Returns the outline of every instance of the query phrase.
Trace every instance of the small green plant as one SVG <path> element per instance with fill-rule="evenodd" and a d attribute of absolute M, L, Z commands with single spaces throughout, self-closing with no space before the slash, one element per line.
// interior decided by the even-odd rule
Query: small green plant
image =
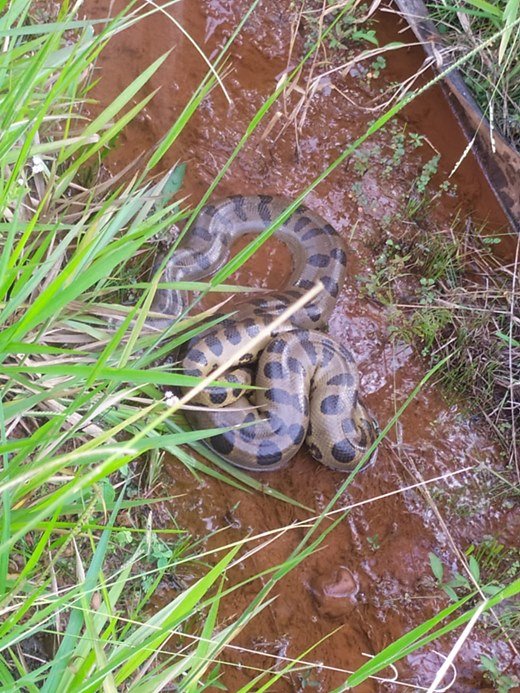
<path fill-rule="evenodd" d="M 397 241 L 389 237 L 385 242 L 381 252 L 374 262 L 374 271 L 367 275 L 358 275 L 357 278 L 361 283 L 364 291 L 384 304 L 389 304 L 393 302 L 394 298 L 394 285 L 397 280 L 402 279 L 410 275 L 407 267 L 412 255 L 405 251 L 402 245 Z"/>
<path fill-rule="evenodd" d="M 334 25 L 323 40 L 325 48 L 333 52 L 341 53 L 341 59 L 356 57 L 359 65 L 360 59 L 359 51 L 367 44 L 375 47 L 379 46 L 375 28 L 375 21 L 372 17 L 367 18 L 368 8 L 366 4 L 357 5 L 353 3 L 349 11 L 343 12 L 344 5 L 339 4 L 334 0 L 326 0 L 326 6 L 321 2 L 314 2 L 306 0 L 303 15 L 306 22 L 306 49 L 317 40 L 324 29 L 334 23 Z M 363 69 L 359 71 L 367 75 L 368 79 L 377 78 L 386 66 L 386 61 L 383 56 L 377 56 L 370 62 L 370 70 Z"/>
<path fill-rule="evenodd" d="M 377 532 L 372 536 L 367 536 L 367 541 L 372 551 L 377 551 L 381 546 L 380 540 Z"/>
<path fill-rule="evenodd" d="M 386 68 L 387 64 L 386 60 L 383 55 L 378 55 L 370 64 L 370 69 L 366 76 L 370 79 L 376 79 L 380 76 L 382 71 Z"/>
<path fill-rule="evenodd" d="M 430 160 L 425 163 L 417 180 L 415 184 L 416 189 L 420 193 L 424 193 L 432 178 L 437 172 L 440 159 L 440 155 L 436 153 Z"/>
<path fill-rule="evenodd" d="M 422 282 L 429 282 L 426 286 L 421 283 L 421 289 L 425 289 L 425 293 L 418 303 L 425 308 L 419 308 L 401 318 L 401 323 L 392 328 L 392 333 L 409 342 L 418 342 L 422 356 L 428 356 L 432 351 L 444 329 L 451 323 L 452 315 L 449 309 L 429 305 L 435 300 L 432 281 L 421 278 Z"/>
<path fill-rule="evenodd" d="M 480 656 L 480 669 L 484 672 L 484 676 L 493 686 L 496 693 L 508 693 L 520 684 L 520 680 L 515 676 L 510 676 L 502 672 L 496 659 L 485 654 Z"/>
<path fill-rule="evenodd" d="M 381 159 L 381 147 L 375 144 L 371 145 L 368 145 L 364 147 L 360 147 L 353 155 L 353 168 L 356 173 L 362 176 L 369 170 L 373 164 Z"/>
<path fill-rule="evenodd" d="M 467 0 L 463 3 L 447 2 L 429 2 L 428 6 L 432 17 L 451 55 L 454 60 L 483 42 L 498 31 L 502 31 L 501 39 L 488 45 L 459 67 L 463 78 L 475 97 L 481 109 L 496 128 L 518 149 L 520 144 L 520 33 L 517 28 L 520 17 L 520 3 L 516 0 L 496 0 L 492 2 L 480 0 Z"/>
<path fill-rule="evenodd" d="M 424 164 L 410 192 L 406 207 L 406 216 L 410 219 L 415 218 L 428 204 L 430 200 L 426 193 L 433 177 L 437 172 L 440 159 L 440 155 L 436 154 Z"/>
<path fill-rule="evenodd" d="M 433 553 L 429 552 L 429 560 L 431 569 L 433 574 L 437 580 L 438 584 L 452 601 L 456 602 L 462 597 L 475 591 L 475 586 L 479 585 L 480 589 L 485 596 L 492 597 L 503 589 L 504 585 L 493 580 L 481 586 L 481 568 L 478 561 L 472 553 L 474 547 L 471 547 L 470 551 L 466 553 L 468 560 L 468 568 L 471 578 L 456 571 L 449 580 L 445 580 L 445 573 L 444 566 L 440 559 Z"/>

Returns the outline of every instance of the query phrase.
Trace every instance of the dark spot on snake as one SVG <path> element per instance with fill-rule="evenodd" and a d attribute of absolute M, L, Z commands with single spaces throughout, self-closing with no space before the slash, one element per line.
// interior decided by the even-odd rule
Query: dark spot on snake
<path fill-rule="evenodd" d="M 339 289 L 338 283 L 331 278 L 327 276 L 320 278 L 327 292 L 333 297 L 337 297 Z"/>
<path fill-rule="evenodd" d="M 294 406 L 293 395 L 286 390 L 281 388 L 270 388 L 265 391 L 265 396 L 268 400 L 277 404 L 283 404 L 290 405 Z"/>
<path fill-rule="evenodd" d="M 343 403 L 338 395 L 329 395 L 323 399 L 320 406 L 320 410 L 323 414 L 328 415 L 332 415 L 340 413 L 343 409 Z"/>
<path fill-rule="evenodd" d="M 298 374 L 303 372 L 304 368 L 302 364 L 299 360 L 295 358 L 290 356 L 287 360 L 287 364 L 290 371 L 294 373 L 298 373 Z"/>
<path fill-rule="evenodd" d="M 207 440 L 215 450 L 223 455 L 227 455 L 232 451 L 234 447 L 235 437 L 235 431 L 228 431 L 224 433 L 217 435 Z"/>
<path fill-rule="evenodd" d="M 304 427 L 300 424 L 295 423 L 290 425 L 288 429 L 288 433 L 295 445 L 301 444 L 305 436 L 305 431 Z"/>
<path fill-rule="evenodd" d="M 337 233 L 336 231 L 330 224 L 326 223 L 323 227 L 323 231 L 328 235 L 337 235 Z"/>
<path fill-rule="evenodd" d="M 255 337 L 260 332 L 260 328 L 256 321 L 252 318 L 248 318 L 243 323 L 247 334 L 251 337 Z"/>
<path fill-rule="evenodd" d="M 285 302 L 279 302 L 277 303 L 272 305 L 271 307 L 271 311 L 277 313 L 281 312 L 287 308 L 287 303 Z"/>
<path fill-rule="evenodd" d="M 266 363 L 264 367 L 264 373 L 267 378 L 274 379 L 280 379 L 284 377 L 284 370 L 281 363 L 275 361 L 271 361 Z"/>
<path fill-rule="evenodd" d="M 342 372 L 344 373 L 337 374 L 333 376 L 327 381 L 327 385 L 341 386 L 352 387 L 355 383 L 355 379 L 351 372 Z"/>
<path fill-rule="evenodd" d="M 254 360 L 254 356 L 253 354 L 248 352 L 248 353 L 244 354 L 239 358 L 238 362 L 240 365 L 245 364 L 249 364 L 253 362 Z"/>
<path fill-rule="evenodd" d="M 321 357 L 321 361 L 320 363 L 321 367 L 327 367 L 332 360 L 334 356 L 334 351 L 329 347 L 325 344 L 324 343 Z"/>
<path fill-rule="evenodd" d="M 320 253 L 318 253 L 313 255 L 308 258 L 308 263 L 314 267 L 324 268 L 328 266 L 330 261 L 330 256 Z"/>
<path fill-rule="evenodd" d="M 352 446 L 347 440 L 343 440 L 333 445 L 331 452 L 334 459 L 341 463 L 345 464 L 351 462 L 355 459 L 356 453 L 355 449 Z"/>
<path fill-rule="evenodd" d="M 278 446 L 272 441 L 268 440 L 265 440 L 260 443 L 257 454 L 257 464 L 263 466 L 268 466 L 279 462 L 282 457 L 282 452 Z"/>
<path fill-rule="evenodd" d="M 203 253 L 199 252 L 195 252 L 191 255 L 197 264 L 201 269 L 207 269 L 211 266 L 211 262 L 209 258 Z"/>
<path fill-rule="evenodd" d="M 347 262 L 347 260 L 346 253 L 340 248 L 334 248 L 331 252 L 331 257 L 340 262 L 343 266 L 346 266 Z"/>
<path fill-rule="evenodd" d="M 310 341 L 306 340 L 302 340 L 301 346 L 307 354 L 312 365 L 316 365 L 317 361 L 317 354 L 316 350 L 314 346 Z"/>
<path fill-rule="evenodd" d="M 317 322 L 321 319 L 322 312 L 320 308 L 314 304 L 310 304 L 305 307 L 305 312 L 312 322 Z"/>
<path fill-rule="evenodd" d="M 202 371 L 199 369 L 193 368 L 195 369 L 184 369 L 183 372 L 186 375 L 195 377 L 199 377 L 202 375 Z"/>
<path fill-rule="evenodd" d="M 240 331 L 234 326 L 230 326 L 225 329 L 224 334 L 225 336 L 231 344 L 236 345 L 241 341 Z"/>
<path fill-rule="evenodd" d="M 285 348 L 285 344 L 283 340 L 281 339 L 274 339 L 266 348 L 266 352 L 269 353 L 277 353 L 279 354 L 283 352 Z"/>
<path fill-rule="evenodd" d="M 350 351 L 341 345 L 340 346 L 340 351 L 342 355 L 348 363 L 350 363 L 354 364 L 355 362 L 354 358 Z"/>
<path fill-rule="evenodd" d="M 249 441 L 254 440 L 256 436 L 255 430 L 255 426 L 249 426 L 246 428 L 240 429 L 238 432 L 242 439 Z M 244 423 L 250 423 L 255 421 L 255 415 L 251 412 L 244 417 Z"/>
<path fill-rule="evenodd" d="M 299 279 L 297 283 L 299 287 L 300 287 L 306 290 L 310 289 L 314 286 L 314 282 L 310 280 L 306 279 Z"/>
<path fill-rule="evenodd" d="M 209 335 L 205 341 L 209 348 L 216 356 L 220 356 L 223 352 L 223 347 L 221 342 L 219 338 L 214 335 Z"/>
<path fill-rule="evenodd" d="M 258 212 L 260 217 L 265 224 L 270 224 L 272 220 L 271 215 L 270 204 L 273 198 L 270 196 L 265 196 L 261 195 L 259 197 Z"/>
<path fill-rule="evenodd" d="M 233 208 L 236 215 L 243 222 L 247 221 L 247 216 L 246 212 L 244 208 L 244 203 L 245 201 L 243 195 L 230 196 L 233 203 Z"/>
<path fill-rule="evenodd" d="M 352 418 L 348 419 L 344 419 L 341 421 L 341 425 L 342 431 L 345 436 L 348 436 L 354 433 L 356 433 L 356 425 Z"/>
<path fill-rule="evenodd" d="M 305 232 L 305 233 L 302 237 L 302 241 L 306 241 L 316 237 L 316 236 L 320 236 L 324 234 L 323 228 L 319 227 L 314 227 Z"/>
<path fill-rule="evenodd" d="M 193 348 L 188 351 L 187 357 L 188 359 L 200 364 L 206 366 L 208 363 L 207 359 L 205 355 L 202 351 L 198 349 Z"/>
<path fill-rule="evenodd" d="M 199 238 L 208 242 L 212 240 L 212 236 L 208 229 L 204 226 L 199 225 L 194 227 L 190 232 L 190 236 L 194 237 Z"/>
<path fill-rule="evenodd" d="M 311 221 L 308 217 L 304 216 L 300 218 L 294 223 L 294 232 L 297 233 L 301 232 L 301 230 L 305 228 Z"/>
<path fill-rule="evenodd" d="M 269 304 L 268 300 L 267 300 L 263 298 L 258 298 L 251 300 L 251 304 L 257 306 L 261 308 L 267 308 Z"/>
<path fill-rule="evenodd" d="M 201 211 L 201 216 L 206 215 L 210 217 L 210 218 L 214 217 L 217 213 L 218 212 L 217 208 L 213 205 L 207 204 Z"/>
<path fill-rule="evenodd" d="M 227 398 L 227 388 L 215 387 L 213 388 L 208 388 L 210 402 L 215 405 L 219 405 L 224 403 Z"/>

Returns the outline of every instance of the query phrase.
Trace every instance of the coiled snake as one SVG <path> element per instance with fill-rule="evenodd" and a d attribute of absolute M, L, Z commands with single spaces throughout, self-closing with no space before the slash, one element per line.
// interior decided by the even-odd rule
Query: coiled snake
<path fill-rule="evenodd" d="M 184 372 L 194 376 L 207 376 L 249 338 L 254 336 L 320 279 L 325 288 L 313 301 L 294 314 L 286 324 L 267 337 L 252 351 L 241 358 L 236 370 L 229 372 L 226 379 L 232 382 L 253 382 L 261 388 L 244 395 L 244 390 L 213 387 L 206 390 L 193 403 L 205 405 L 198 410 L 185 410 L 186 417 L 194 429 L 219 428 L 249 424 L 237 430 L 226 431 L 207 440 L 207 444 L 236 466 L 256 471 L 280 469 L 293 457 L 305 440 L 313 457 L 334 470 L 349 471 L 355 467 L 377 437 L 377 424 L 367 411 L 359 396 L 359 376 L 353 357 L 347 349 L 318 330 L 325 327 L 344 280 L 346 256 L 341 238 L 327 222 L 301 206 L 275 233 L 287 245 L 293 256 L 293 270 L 285 290 L 272 292 L 241 305 L 236 313 L 193 339 L 189 344 L 182 361 Z M 278 197 L 237 195 L 204 207 L 186 237 L 184 247 L 178 249 L 167 263 L 161 279 L 166 282 L 201 279 L 216 271 L 228 258 L 231 247 L 237 237 L 266 229 L 289 204 Z M 156 293 L 152 309 L 167 315 L 179 314 L 183 299 L 180 292 L 162 289 Z"/>

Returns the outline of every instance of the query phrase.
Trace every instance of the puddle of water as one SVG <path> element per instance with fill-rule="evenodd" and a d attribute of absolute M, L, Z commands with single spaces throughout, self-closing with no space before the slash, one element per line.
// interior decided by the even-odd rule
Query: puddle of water
<path fill-rule="evenodd" d="M 308 674 L 293 673 L 277 685 L 276 691 L 330 690 L 367 659 L 362 653 L 375 653 L 444 606 L 442 592 L 432 583 L 427 554 L 432 550 L 456 567 L 445 530 L 417 490 L 395 495 L 396 489 L 484 462 L 495 464 L 494 448 L 482 433 L 455 408 L 448 408 L 435 388 L 429 385 L 409 406 L 397 428 L 381 446 L 377 463 L 358 477 L 343 500 L 345 505 L 358 504 L 328 537 L 323 547 L 277 585 L 276 598 L 233 643 L 238 648 L 225 651 L 222 681 L 233 691 L 251 680 L 256 668 L 273 667 L 277 657 L 296 657 L 314 643 L 329 635 L 306 659 L 324 665 Z M 380 221 L 389 210 L 395 212 L 428 155 L 418 152 L 406 158 L 388 180 L 381 178 L 372 163 L 362 180 L 362 197 L 353 191 L 361 179 L 351 162 L 338 168 L 308 199 L 307 204 L 333 224 L 345 239 L 349 251 L 348 279 L 330 322 L 331 335 L 350 346 L 358 362 L 368 405 L 384 425 L 425 373 L 409 347 L 392 345 L 383 309 L 360 296 L 354 277 L 371 269 L 370 243 L 381 233 Z M 229 103 L 218 88 L 214 89 L 167 156 L 165 167 L 180 159 L 189 163 L 183 191 L 195 204 L 232 151 L 248 123 L 286 68 L 291 22 L 286 3 L 267 0 L 258 7 L 230 54 L 231 72 L 224 82 L 231 98 Z M 283 114 L 267 136 L 255 133 L 225 177 L 216 195 L 262 193 L 293 197 L 365 129 L 372 117 L 369 86 L 350 76 L 336 82 L 351 100 L 347 102 L 336 90 L 320 90 L 309 105 L 296 150 L 293 128 L 281 129 Z M 168 19 L 159 14 L 114 39 L 100 61 L 102 82 L 96 94 L 106 104 L 137 74 L 161 54 L 173 47 L 174 51 L 144 91 L 162 87 L 143 115 L 128 127 L 107 163 L 115 171 L 160 140 L 206 70 L 202 59 Z M 183 494 L 172 509 L 180 526 L 201 537 L 220 529 L 206 544 L 212 549 L 252 533 L 256 535 L 306 519 L 307 513 L 259 494 L 246 494 L 209 478 L 197 480 L 177 461 L 169 458 L 164 466 L 163 485 L 168 493 Z M 178 3 L 167 10 L 212 57 L 222 45 L 250 3 L 192 0 Z M 345 478 L 317 464 L 303 451 L 283 471 L 262 475 L 262 479 L 319 513 Z M 459 129 L 437 90 L 407 108 L 406 117 L 411 129 L 425 135 L 442 154 L 442 174 L 446 175 L 465 148 Z M 462 202 L 482 217 L 491 216 L 499 227 L 505 222 L 473 159 L 469 156 L 455 176 L 460 195 L 431 211 L 442 224 L 449 225 L 451 210 Z M 239 284 L 280 287 L 291 269 L 287 251 L 273 240 L 234 277 Z M 457 544 L 464 547 L 513 523 L 512 510 L 500 506 L 474 513 L 463 517 L 450 510 L 450 529 Z M 283 561 L 303 537 L 303 529 L 291 529 L 230 573 L 230 585 Z M 477 669 L 478 653 L 492 651 L 491 641 L 481 632 L 461 651 L 457 691 L 482 690 L 483 681 Z M 423 652 L 398 665 L 400 679 L 427 687 L 438 665 L 427 664 Z M 258 578 L 224 602 L 221 618 L 230 620 L 242 611 L 262 585 Z M 389 82 L 410 73 L 422 58 L 416 49 L 389 56 Z M 465 472 L 450 482 L 435 483 L 436 500 L 472 487 L 474 472 Z M 109 4 L 101 0 L 89 0 L 86 5 L 89 16 L 106 16 Z M 394 38 L 398 27 L 393 16 L 384 14 L 381 35 Z M 392 148 L 391 132 L 378 133 L 372 142 L 384 149 Z M 393 685 L 368 682 L 356 691 L 393 691 Z M 512 656 L 508 648 L 501 644 L 504 661 Z M 447 652 L 450 640 L 436 646 Z M 164 590 L 164 602 L 172 597 Z"/>

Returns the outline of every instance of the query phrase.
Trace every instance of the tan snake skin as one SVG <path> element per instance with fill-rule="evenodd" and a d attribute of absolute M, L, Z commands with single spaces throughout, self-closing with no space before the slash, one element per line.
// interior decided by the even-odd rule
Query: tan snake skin
<path fill-rule="evenodd" d="M 234 465 L 256 471 L 280 469 L 293 457 L 305 441 L 314 458 L 336 470 L 351 471 L 377 438 L 378 425 L 367 411 L 359 396 L 359 376 L 353 357 L 347 349 L 319 330 L 325 327 L 344 280 L 346 256 L 341 238 L 327 222 L 304 207 L 300 207 L 274 234 L 289 247 L 293 257 L 293 271 L 284 291 L 274 291 L 240 305 L 237 313 L 193 339 L 189 344 L 181 364 L 186 374 L 205 377 L 320 279 L 326 290 L 291 317 L 290 321 L 269 336 L 254 350 L 242 357 L 236 369 L 228 372 L 226 379 L 231 382 L 252 382 L 263 389 L 247 392 L 229 388 L 209 388 L 190 403 L 203 405 L 200 411 L 186 410 L 184 414 L 193 428 L 200 429 L 248 425 L 238 430 L 227 431 L 204 441 Z M 237 195 L 204 207 L 184 240 L 184 247 L 178 249 L 168 262 L 162 277 L 163 281 L 197 280 L 212 274 L 228 260 L 231 245 L 241 235 L 266 229 L 289 204 L 282 199 L 266 196 L 243 196 Z M 180 292 L 163 289 L 157 292 L 152 309 L 167 315 L 179 315 L 184 299 Z"/>

